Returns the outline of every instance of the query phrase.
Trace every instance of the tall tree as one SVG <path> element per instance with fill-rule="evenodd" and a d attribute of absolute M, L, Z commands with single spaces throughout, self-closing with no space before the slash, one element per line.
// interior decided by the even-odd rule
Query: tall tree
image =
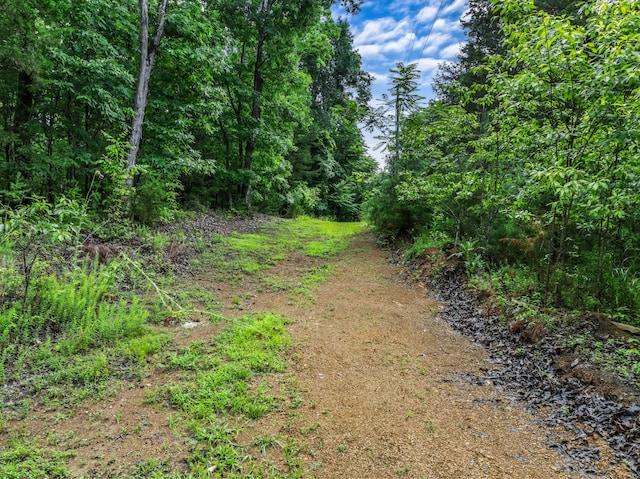
<path fill-rule="evenodd" d="M 456 104 L 465 103 L 467 109 L 478 111 L 478 104 L 467 101 L 482 96 L 482 91 L 472 91 L 480 89 L 487 84 L 487 72 L 480 67 L 485 64 L 489 56 L 499 54 L 504 51 L 503 43 L 504 39 L 500 18 L 492 4 L 491 0 L 469 0 L 467 14 L 460 21 L 466 36 L 466 40 L 455 62 L 441 64 L 433 82 L 433 87 L 439 99 L 450 104 Z"/>
<path fill-rule="evenodd" d="M 144 118 L 148 100 L 149 86 L 151 76 L 159 47 L 165 30 L 166 12 L 168 0 L 160 0 L 157 10 L 155 33 L 151 39 L 149 29 L 149 7 L 148 0 L 139 0 L 140 18 L 140 63 L 134 105 L 134 113 L 129 140 L 130 147 L 127 157 L 127 170 L 131 169 L 135 166 L 142 138 Z M 133 176 L 129 175 L 127 179 L 129 186 L 133 186 Z"/>
<path fill-rule="evenodd" d="M 364 120 L 369 111 L 368 102 L 371 97 L 370 88 L 372 77 L 362 70 L 362 59 L 353 47 L 353 38 L 346 19 L 333 20 L 328 14 L 306 38 L 302 59 L 304 67 L 311 77 L 311 112 L 313 123 L 307 128 L 297 131 L 296 148 L 289 157 L 293 167 L 293 182 L 302 182 L 318 191 L 317 213 L 341 219 L 357 219 L 360 213 L 359 206 L 362 201 L 361 180 L 355 180 L 360 175 L 368 176 L 376 169 L 373 161 L 366 158 L 363 138 L 357 123 Z"/>
<path fill-rule="evenodd" d="M 281 0 L 242 0 L 224 1 L 218 0 L 209 4 L 219 12 L 220 18 L 227 28 L 227 71 L 220 79 L 227 93 L 228 111 L 226 117 L 234 122 L 222 125 L 224 141 L 229 144 L 237 157 L 237 164 L 227 166 L 236 170 L 227 173 L 238 180 L 245 206 L 250 210 L 253 184 L 256 151 L 261 137 L 267 134 L 263 113 L 264 96 L 267 91 L 275 92 L 274 83 L 282 82 L 284 71 L 281 66 L 295 74 L 296 66 L 290 63 L 294 60 L 290 55 L 297 55 L 299 40 L 311 26 L 318 22 L 326 1 L 314 0 L 302 2 L 292 2 Z"/>
<path fill-rule="evenodd" d="M 384 104 L 383 110 L 377 113 L 382 122 L 379 126 L 382 132 L 380 138 L 391 153 L 387 166 L 392 176 L 398 175 L 402 146 L 400 133 L 405 118 L 419 107 L 423 97 L 417 93 L 418 87 L 417 81 L 421 75 L 415 62 L 407 65 L 399 61 L 390 71 L 392 73 L 390 93 L 382 96 Z"/>

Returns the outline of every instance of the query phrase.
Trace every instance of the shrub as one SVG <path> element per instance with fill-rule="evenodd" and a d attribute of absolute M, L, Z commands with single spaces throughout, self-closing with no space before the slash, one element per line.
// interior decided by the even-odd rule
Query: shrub
<path fill-rule="evenodd" d="M 136 188 L 132 203 L 132 210 L 134 218 L 138 221 L 144 224 L 151 225 L 161 222 L 166 222 L 172 220 L 178 208 L 177 201 L 177 192 L 180 188 L 180 185 L 176 178 L 156 173 L 146 173 L 141 176 Z"/>

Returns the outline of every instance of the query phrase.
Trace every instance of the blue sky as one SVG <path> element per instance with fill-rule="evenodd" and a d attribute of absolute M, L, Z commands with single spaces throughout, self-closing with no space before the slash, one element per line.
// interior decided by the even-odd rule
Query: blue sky
<path fill-rule="evenodd" d="M 389 88 L 390 82 L 390 70 L 398 62 L 410 63 L 417 62 L 418 68 L 422 73 L 419 93 L 427 99 L 433 98 L 431 82 L 439 64 L 448 61 L 453 61 L 458 53 L 465 36 L 458 21 L 467 9 L 467 0 L 364 0 L 361 11 L 353 16 L 346 15 L 342 8 L 334 8 L 334 15 L 348 18 L 354 38 L 354 47 L 361 55 L 363 62 L 363 69 L 373 75 L 374 79 L 372 90 L 374 105 Z M 371 134 L 365 133 L 370 155 L 382 163 L 383 152 L 373 150 L 373 146 L 378 143 Z"/>

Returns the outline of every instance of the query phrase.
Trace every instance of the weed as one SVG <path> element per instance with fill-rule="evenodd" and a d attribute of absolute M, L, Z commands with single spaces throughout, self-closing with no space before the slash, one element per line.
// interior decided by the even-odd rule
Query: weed
<path fill-rule="evenodd" d="M 440 250 L 444 244 L 450 241 L 447 235 L 439 231 L 433 230 L 426 234 L 416 237 L 413 244 L 404 254 L 404 259 L 409 261 L 417 258 L 423 254 L 426 250 L 434 248 Z"/>
<path fill-rule="evenodd" d="M 177 414 L 170 414 L 168 417 L 168 424 L 169 428 L 173 429 L 177 427 L 183 422 L 183 418 L 181 415 Z"/>
<path fill-rule="evenodd" d="M 348 448 L 347 446 L 343 444 L 339 444 L 336 449 L 336 451 L 338 454 L 345 455 L 349 453 Z"/>
<path fill-rule="evenodd" d="M 435 433 L 435 426 L 433 422 L 430 418 L 423 419 L 425 424 L 428 432 L 431 434 Z"/>
<path fill-rule="evenodd" d="M 252 441 L 252 445 L 256 447 L 262 455 L 266 454 L 268 449 L 278 447 L 283 449 L 283 444 L 279 440 L 274 437 L 267 437 L 261 436 L 256 438 Z"/>
<path fill-rule="evenodd" d="M 247 477 L 265 477 L 258 474 L 251 476 L 248 471 L 263 471 L 275 466 L 265 463 L 267 457 L 257 459 L 250 454 L 250 446 L 257 447 L 263 457 L 272 447 L 279 447 L 283 450 L 289 471 L 302 469 L 296 457 L 297 449 L 287 441 L 271 437 L 259 437 L 247 445 L 238 444 L 237 439 L 240 431 L 234 424 L 262 417 L 276 406 L 278 400 L 270 395 L 268 383 L 258 380 L 258 376 L 284 370 L 283 354 L 289 344 L 286 320 L 280 316 L 268 313 L 254 315 L 248 315 L 230 322 L 210 344 L 195 341 L 180 351 L 167 354 L 163 359 L 164 367 L 179 368 L 189 373 L 183 382 L 163 385 L 156 394 L 156 398 L 163 398 L 180 412 L 169 418 L 170 427 L 174 427 L 186 420 L 196 441 L 191 444 L 189 462 L 192 474 L 196 477 L 208 477 L 213 471 L 221 477 L 231 477 L 241 471 L 247 472 Z M 277 473 L 271 477 L 283 477 Z"/>
<path fill-rule="evenodd" d="M 165 474 L 171 471 L 167 460 L 163 461 L 156 458 L 148 458 L 136 466 L 132 472 L 126 479 L 137 479 L 156 478 L 158 479 L 167 477 Z"/>
<path fill-rule="evenodd" d="M 310 291 L 315 288 L 328 278 L 334 270 L 333 266 L 326 263 L 321 266 L 312 270 L 299 282 L 297 286 L 293 288 L 291 299 L 294 303 L 298 298 L 303 298 L 310 302 L 315 301 Z"/>
<path fill-rule="evenodd" d="M 310 432 L 317 432 L 320 428 L 320 424 L 316 423 L 313 424 L 305 427 L 301 427 L 300 432 L 303 434 L 307 434 Z"/>
<path fill-rule="evenodd" d="M 406 476 L 409 472 L 409 468 L 406 466 L 405 466 L 397 470 L 396 471 L 396 475 L 400 477 L 402 477 Z"/>
<path fill-rule="evenodd" d="M 185 440 L 191 477 L 302 477 L 301 448 L 292 438 L 265 436 L 241 445 L 240 427 L 286 404 L 292 410 L 301 406 L 302 397 L 293 384 L 284 398 L 274 396 L 267 376 L 284 370 L 284 352 L 290 344 L 285 318 L 267 313 L 246 316 L 230 321 L 214 341 L 196 342 L 178 350 L 162 352 L 172 336 L 150 322 L 179 321 L 197 311 L 220 321 L 220 302 L 205 287 L 173 285 L 174 278 L 153 271 L 149 264 L 123 254 L 106 265 L 94 260 L 74 261 L 69 269 L 54 267 L 40 255 L 33 260 L 29 289 L 25 288 L 11 261 L 0 261 L 0 296 L 12 298 L 23 291 L 29 302 L 4 302 L 0 307 L 0 343 L 8 345 L 0 350 L 0 380 L 13 380 L 25 397 L 45 401 L 47 406 L 72 405 L 87 397 L 105 397 L 116 379 L 141 378 L 152 359 L 168 369 L 181 371 L 182 377 L 147 394 L 145 402 L 170 403 L 176 410 L 167 420 L 176 435 L 188 429 L 190 437 Z M 325 259 L 346 250 L 354 234 L 364 227 L 359 223 L 333 223 L 303 217 L 271 225 L 258 234 L 199 239 L 200 266 L 214 266 L 220 278 L 235 280 L 258 275 L 267 287 L 290 290 L 297 298 L 312 299 L 311 291 L 334 271 L 328 263 L 309 270 L 302 278 L 269 279 L 262 273 L 293 254 Z M 40 448 L 36 441 L 17 441 L 0 451 L 0 477 L 69 477 L 62 454 Z M 169 464 L 150 457 L 122 478 L 169 477 Z M 174 239 L 166 234 L 145 232 L 152 253 L 151 266 L 160 264 Z M 92 414 L 89 421 L 116 421 L 120 436 L 141 432 L 147 424 L 125 425 L 121 415 L 109 416 L 103 409 Z M 27 418 L 32 405 L 32 399 L 14 402 L 12 417 Z M 65 438 L 52 432 L 42 442 L 51 446 L 67 444 Z M 0 415 L 0 431 L 6 427 L 6 415 Z M 308 433 L 318 430 L 318 423 L 304 429 Z M 268 456 L 274 452 L 279 459 L 270 464 Z M 239 307 L 246 296 L 239 295 L 235 302 Z M 53 419 L 63 421 L 67 417 L 61 413 Z M 261 455 L 253 456 L 256 447 Z"/>
<path fill-rule="evenodd" d="M 65 466 L 66 458 L 64 453 L 58 452 L 48 453 L 42 450 L 37 442 L 28 438 L 12 438 L 0 452 L 0 477 L 7 478 L 20 478 L 39 479 L 64 478 L 71 477 Z"/>

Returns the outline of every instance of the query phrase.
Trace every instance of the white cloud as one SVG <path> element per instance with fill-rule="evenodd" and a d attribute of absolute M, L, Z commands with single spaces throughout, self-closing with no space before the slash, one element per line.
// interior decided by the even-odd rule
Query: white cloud
<path fill-rule="evenodd" d="M 354 45 L 357 46 L 365 44 L 382 43 L 388 40 L 396 38 L 410 31 L 409 22 L 405 19 L 398 22 L 391 17 L 386 17 L 381 19 L 365 21 L 362 30 L 354 35 Z"/>
<path fill-rule="evenodd" d="M 459 23 L 457 19 L 453 20 L 442 18 L 438 18 L 434 24 L 433 31 L 440 32 L 445 31 L 443 32 L 448 32 L 459 31 L 460 27 Z"/>
<path fill-rule="evenodd" d="M 361 13 L 350 18 L 355 47 L 363 58 L 363 67 L 373 75 L 372 92 L 373 99 L 371 103 L 373 107 L 381 106 L 382 95 L 389 92 L 391 80 L 390 68 L 394 68 L 397 62 L 416 63 L 421 75 L 417 82 L 419 89 L 418 93 L 428 100 L 434 97 L 431 84 L 440 64 L 453 60 L 459 52 L 464 38 L 459 19 L 462 14 L 467 11 L 467 0 L 449 0 L 441 4 L 442 0 L 365 0 Z M 371 147 L 377 143 L 371 134 L 365 133 L 365 137 L 369 150 L 369 154 L 382 163 L 383 152 L 372 151 Z"/>
<path fill-rule="evenodd" d="M 425 0 L 397 0 L 390 4 L 387 10 L 403 14 L 407 14 L 412 11 L 414 7 L 422 6 L 426 3 Z M 429 0 L 429 6 L 433 6 L 440 1 L 438 0 Z"/>
<path fill-rule="evenodd" d="M 426 22 L 431 22 L 435 17 L 437 13 L 438 9 L 435 7 L 429 6 L 425 6 L 427 7 L 422 8 L 416 16 L 416 21 L 423 23 Z"/>
<path fill-rule="evenodd" d="M 442 63 L 442 59 L 436 58 L 420 58 L 417 62 L 417 68 L 421 71 L 423 75 L 433 73 L 437 69 L 439 64 Z"/>
<path fill-rule="evenodd" d="M 375 81 L 387 81 L 389 77 L 389 76 L 388 72 L 383 73 L 371 72 L 370 73 Z"/>
<path fill-rule="evenodd" d="M 449 32 L 445 33 L 441 32 L 433 32 L 430 36 L 428 40 L 428 44 L 438 47 L 442 46 L 444 44 L 451 42 L 453 39 L 453 35 Z"/>
<path fill-rule="evenodd" d="M 376 44 L 367 44 L 365 45 L 359 45 L 356 49 L 360 55 L 364 60 L 369 61 L 384 60 L 384 56 L 382 53 L 382 45 Z"/>
<path fill-rule="evenodd" d="M 406 34 L 398 40 L 388 42 L 382 45 L 382 50 L 385 52 L 406 52 L 409 47 L 415 43 L 416 39 L 415 34 L 411 32 Z"/>
<path fill-rule="evenodd" d="M 429 38 L 423 38 L 415 44 L 419 45 L 415 47 L 422 49 L 415 52 L 418 54 L 423 53 L 421 54 L 434 55 L 441 49 L 442 45 L 448 44 L 454 41 L 453 35 L 438 32 L 430 34 Z"/>
<path fill-rule="evenodd" d="M 455 43 L 445 48 L 440 51 L 440 57 L 446 59 L 454 59 L 460 52 L 460 48 L 461 50 L 462 43 Z"/>
<path fill-rule="evenodd" d="M 452 4 L 446 7 L 442 10 L 442 15 L 449 15 L 453 13 L 456 13 L 465 11 L 467 7 L 467 0 L 455 0 Z"/>

